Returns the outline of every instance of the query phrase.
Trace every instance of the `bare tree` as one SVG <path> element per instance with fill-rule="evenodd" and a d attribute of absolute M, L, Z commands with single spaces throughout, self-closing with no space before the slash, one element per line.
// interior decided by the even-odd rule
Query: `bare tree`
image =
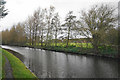
<path fill-rule="evenodd" d="M 44 34 L 44 30 L 46 25 L 45 20 L 45 9 L 42 9 L 41 13 L 40 13 L 39 26 L 39 31 L 38 29 L 39 33 L 40 39 L 39 38 L 41 45 L 42 46 L 43 46 Z"/>
<path fill-rule="evenodd" d="M 27 17 L 29 18 L 24 22 L 24 27 L 27 38 L 28 41 L 27 42 L 31 45 L 33 45 L 33 28 L 34 30 L 33 26 L 34 28 L 33 24 L 34 20 L 32 16 Z"/>
<path fill-rule="evenodd" d="M 57 46 L 57 40 L 58 42 L 57 38 L 58 36 L 58 32 L 61 28 L 60 27 L 60 19 L 58 13 L 56 13 L 52 20 L 52 23 L 51 23 L 53 27 L 53 29 L 55 40 L 55 46 Z"/>
<path fill-rule="evenodd" d="M 34 21 L 34 35 L 35 45 L 37 45 L 37 40 L 38 34 L 39 22 L 41 9 L 39 7 L 39 9 L 35 11 L 33 15 Z"/>
<path fill-rule="evenodd" d="M 54 15 L 54 9 L 56 9 L 52 6 L 49 7 L 51 8 L 47 11 L 46 9 L 46 22 L 47 26 L 46 24 L 47 28 L 47 33 L 45 46 L 48 46 L 50 43 L 50 41 L 52 37 L 52 28 L 51 24 L 53 15 Z"/>
<path fill-rule="evenodd" d="M 82 34 L 88 38 L 91 38 L 92 36 L 92 44 L 94 48 L 95 53 L 99 53 L 98 46 L 100 45 L 100 41 L 102 37 L 102 34 L 103 36 L 106 32 L 107 31 L 112 27 L 114 27 L 114 23 L 116 20 L 116 16 L 115 18 L 114 13 L 115 9 L 107 5 L 102 4 L 101 6 L 96 5 L 96 6 L 93 7 L 87 12 L 82 11 L 82 15 L 80 19 L 81 30 Z"/>
<path fill-rule="evenodd" d="M 69 11 L 69 13 L 68 13 L 66 18 L 65 19 L 65 24 L 62 26 L 68 27 L 67 32 L 67 38 L 66 47 L 68 47 L 69 43 L 69 41 L 72 29 L 74 28 L 72 27 L 75 27 L 76 20 L 76 16 L 73 15 L 73 11 Z"/>

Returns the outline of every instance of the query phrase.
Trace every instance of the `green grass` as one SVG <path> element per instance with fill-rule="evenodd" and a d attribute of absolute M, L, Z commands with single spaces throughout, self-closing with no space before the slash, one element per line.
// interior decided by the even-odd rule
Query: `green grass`
<path fill-rule="evenodd" d="M 5 78 L 5 72 L 4 68 L 5 64 L 5 58 L 2 54 L 2 52 L 0 52 L 0 79 L 3 78 Z"/>
<path fill-rule="evenodd" d="M 2 77 L 2 53 L 0 53 L 0 80 Z"/>
<path fill-rule="evenodd" d="M 79 47 L 88 48 L 92 48 L 92 47 L 91 43 L 69 43 L 69 46 Z M 65 47 L 66 45 L 66 43 L 57 43 L 57 46 L 60 46 Z M 52 43 L 51 46 L 55 46 L 55 43 Z"/>
<path fill-rule="evenodd" d="M 0 80 L 1 80 L 2 76 L 2 53 L 0 53 Z"/>
<path fill-rule="evenodd" d="M 103 54 L 104 56 L 104 54 L 109 55 L 117 56 L 118 54 L 118 50 L 110 47 L 111 46 L 107 46 L 106 49 L 103 47 L 98 48 L 100 49 L 102 55 Z"/>
<path fill-rule="evenodd" d="M 79 47 L 88 48 L 93 48 L 91 43 L 69 43 L 69 46 Z M 57 43 L 57 46 L 60 47 L 66 47 L 66 43 Z M 55 46 L 55 43 L 50 43 L 51 46 Z M 41 43 L 38 43 L 35 45 L 40 46 L 41 44 Z M 26 43 L 26 45 L 30 45 L 30 43 Z M 46 44 L 44 43 L 42 44 L 44 45 Z"/>
<path fill-rule="evenodd" d="M 5 78 L 5 72 L 4 68 L 5 64 L 6 61 L 4 56 L 2 54 L 2 78 Z"/>
<path fill-rule="evenodd" d="M 37 80 L 37 77 L 31 72 L 29 71 L 31 70 L 27 69 L 25 65 L 16 57 L 12 54 L 5 50 L 1 49 L 0 49 L 5 56 L 7 57 L 10 62 L 13 72 L 14 79 L 15 78 L 34 78 L 32 79 Z"/>

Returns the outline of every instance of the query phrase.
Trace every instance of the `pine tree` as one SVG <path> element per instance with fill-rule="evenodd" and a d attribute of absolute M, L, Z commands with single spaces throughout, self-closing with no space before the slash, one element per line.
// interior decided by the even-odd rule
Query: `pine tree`
<path fill-rule="evenodd" d="M 5 10 L 5 7 L 6 1 L 2 0 L 0 0 L 0 18 L 2 18 L 6 16 L 8 13 L 6 8 Z"/>

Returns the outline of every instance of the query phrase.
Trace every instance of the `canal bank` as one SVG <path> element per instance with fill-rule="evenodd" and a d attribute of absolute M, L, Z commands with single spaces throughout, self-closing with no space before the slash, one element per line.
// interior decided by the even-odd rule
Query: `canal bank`
<path fill-rule="evenodd" d="M 43 50 L 41 49 L 50 51 L 61 52 L 70 54 L 74 54 L 81 55 L 90 56 L 103 57 L 107 58 L 120 59 L 120 55 L 119 57 L 118 52 L 117 50 L 116 53 L 111 53 L 110 50 L 107 54 L 104 50 L 103 53 L 101 53 L 95 54 L 93 49 L 83 49 L 82 47 L 82 49 L 78 47 L 79 48 L 73 47 L 64 48 L 62 47 L 52 47 L 54 46 L 48 47 L 38 47 L 40 46 L 36 47 L 32 46 L 27 46 L 29 45 L 25 46 L 24 45 L 22 46 L 15 45 L 13 46 L 20 47 L 26 47 L 35 49 L 39 49 Z M 12 46 L 11 44 L 10 46 Z"/>
<path fill-rule="evenodd" d="M 7 79 L 12 78 L 14 80 L 14 79 L 25 78 L 32 78 L 33 80 L 37 80 L 39 79 L 35 76 L 36 75 L 32 73 L 19 59 L 9 52 L 3 49 L 0 49 L 2 53 L 0 53 L 4 56 L 5 60 L 5 64 L 3 68 L 4 76 L 2 78 L 6 80 Z M 14 54 L 17 54 L 13 51 L 12 54 L 14 52 Z M 17 55 L 18 57 L 18 54 Z"/>
<path fill-rule="evenodd" d="M 23 62 L 24 60 L 24 56 L 23 55 L 18 53 L 18 52 L 8 49 L 2 48 L 3 49 L 7 51 L 12 54 L 18 58 Z"/>

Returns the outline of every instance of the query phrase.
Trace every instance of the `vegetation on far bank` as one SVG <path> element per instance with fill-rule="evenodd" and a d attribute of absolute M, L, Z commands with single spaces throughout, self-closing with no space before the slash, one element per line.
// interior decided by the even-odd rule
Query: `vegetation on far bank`
<path fill-rule="evenodd" d="M 94 53 L 94 49 L 91 43 L 69 43 L 69 45 L 70 46 L 66 47 L 66 44 L 61 43 L 57 43 L 57 46 L 55 46 L 54 42 L 53 44 L 49 46 L 45 46 L 44 42 L 42 47 L 40 43 L 36 45 L 31 45 L 28 43 L 25 45 L 23 46 L 34 48 L 38 48 L 48 50 L 56 51 L 61 52 L 71 53 L 75 54 L 73 53 L 77 54 L 90 55 L 96 55 L 103 56 L 107 57 L 118 58 L 118 53 L 117 46 L 113 46 L 113 47 L 109 45 L 104 46 L 100 45 L 102 46 L 99 46 L 99 52 L 100 50 L 99 54 L 94 54 L 93 51 Z"/>
<path fill-rule="evenodd" d="M 12 54 L 5 50 L 1 49 L 0 50 L 1 52 L 2 50 L 2 55 L 7 57 L 9 61 L 13 71 L 13 77 L 16 78 L 33 78 L 33 80 L 37 80 L 37 78 L 25 65 L 16 57 Z M 5 79 L 5 75 L 4 72 L 5 74 L 4 68 L 5 60 L 3 56 L 3 79 L 4 77 Z"/>

